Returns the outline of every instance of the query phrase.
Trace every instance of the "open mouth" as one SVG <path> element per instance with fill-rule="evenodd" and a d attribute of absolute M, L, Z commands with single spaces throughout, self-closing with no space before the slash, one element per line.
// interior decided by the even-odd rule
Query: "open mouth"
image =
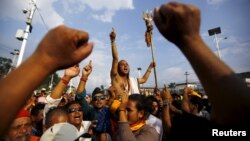
<path fill-rule="evenodd" d="M 79 115 L 77 115 L 73 117 L 75 118 L 73 119 L 77 120 L 81 120 L 81 116 Z"/>
<path fill-rule="evenodd" d="M 124 72 L 128 72 L 128 68 L 124 68 Z"/>

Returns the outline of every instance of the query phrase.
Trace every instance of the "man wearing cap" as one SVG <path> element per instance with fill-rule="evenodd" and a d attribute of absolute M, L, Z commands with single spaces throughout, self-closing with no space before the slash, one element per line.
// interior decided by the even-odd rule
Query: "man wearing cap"
<path fill-rule="evenodd" d="M 31 116 L 29 112 L 23 109 L 20 110 L 20 111 L 13 122 L 12 123 L 7 134 L 5 138 L 6 141 L 17 141 L 15 140 L 22 141 L 38 141 L 40 137 L 32 136 L 31 131 L 32 131 L 32 127 Z"/>
<path fill-rule="evenodd" d="M 96 87 L 93 92 L 92 95 L 92 99 L 94 108 L 95 116 L 95 120 L 97 120 L 97 124 L 94 131 L 96 135 L 96 137 L 100 140 L 107 140 L 109 139 L 109 135 L 106 134 L 110 134 L 111 128 L 110 114 L 109 110 L 110 109 L 105 106 L 106 100 L 106 98 L 104 94 L 104 91 L 98 87 Z"/>
<path fill-rule="evenodd" d="M 93 131 L 94 133 L 94 138 L 96 138 L 98 140 L 107 140 L 105 141 L 111 140 L 110 134 L 111 128 L 110 116 L 109 109 L 104 105 L 106 98 L 104 95 L 104 94 L 103 90 L 98 87 L 96 87 L 93 92 L 92 94 L 92 98 L 93 106 L 89 105 L 83 97 L 85 96 L 84 91 L 76 95 L 79 97 L 77 97 L 78 101 L 80 101 L 83 108 L 84 109 L 86 110 L 87 108 L 87 112 L 89 113 L 88 117 L 90 121 L 91 120 L 95 127 Z"/>
<path fill-rule="evenodd" d="M 91 62 L 90 60 L 89 64 L 84 67 L 82 71 L 82 76 L 79 83 L 77 90 L 76 101 L 79 101 L 83 109 L 83 116 L 85 120 L 89 120 L 93 121 L 92 124 L 96 124 L 95 120 L 97 120 L 97 123 L 95 126 L 94 133 L 97 138 L 97 140 L 111 140 L 109 134 L 111 126 L 109 118 L 109 109 L 104 106 L 104 102 L 106 99 L 102 90 L 98 87 L 93 91 L 92 96 L 93 106 L 92 106 L 87 102 L 85 98 L 86 94 L 85 86 L 89 75 L 90 75 L 92 71 L 92 67 Z"/>

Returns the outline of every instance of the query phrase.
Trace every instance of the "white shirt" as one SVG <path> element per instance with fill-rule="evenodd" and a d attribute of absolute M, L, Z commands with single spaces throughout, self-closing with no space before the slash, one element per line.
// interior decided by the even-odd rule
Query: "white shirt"
<path fill-rule="evenodd" d="M 44 116 L 43 120 L 43 124 L 45 124 L 45 120 L 46 114 L 49 110 L 50 109 L 54 107 L 57 107 L 59 104 L 62 98 L 62 97 L 58 99 L 53 99 L 49 94 L 45 99 L 45 105 L 43 113 L 43 118 Z"/>
<path fill-rule="evenodd" d="M 89 128 L 91 124 L 91 121 L 82 121 L 80 131 L 77 132 L 78 136 L 83 135 L 81 134 L 87 133 Z M 80 141 L 91 141 L 91 138 L 80 138 Z M 112 140 L 109 134 L 107 133 L 106 132 L 107 140 L 108 141 L 112 141 Z"/>
<path fill-rule="evenodd" d="M 157 132 L 159 135 L 159 140 L 163 139 L 162 138 L 163 132 L 162 121 L 158 118 L 151 114 L 150 114 L 147 120 L 146 119 L 146 124 L 151 126 L 151 127 L 155 128 Z"/>
<path fill-rule="evenodd" d="M 129 77 L 130 84 L 130 88 L 129 95 L 134 94 L 140 94 L 138 84 L 137 78 L 131 77 Z"/>
<path fill-rule="evenodd" d="M 78 136 L 83 135 L 81 134 L 87 133 L 89 128 L 91 124 L 91 121 L 82 121 L 80 129 L 81 130 L 77 130 L 77 132 Z M 80 138 L 80 141 L 88 141 L 88 139 Z"/>

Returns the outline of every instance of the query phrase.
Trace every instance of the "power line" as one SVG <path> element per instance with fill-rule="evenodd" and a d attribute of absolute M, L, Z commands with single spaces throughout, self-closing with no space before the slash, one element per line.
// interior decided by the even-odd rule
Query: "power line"
<path fill-rule="evenodd" d="M 0 45 L 0 48 L 7 50 L 5 51 L 10 51 L 14 50 L 14 48 L 8 47 L 7 47 Z"/>
<path fill-rule="evenodd" d="M 41 14 L 38 7 L 34 1 L 32 0 L 31 0 L 36 8 L 41 19 L 43 23 L 45 28 L 46 28 L 47 32 L 49 30 L 42 15 Z"/>

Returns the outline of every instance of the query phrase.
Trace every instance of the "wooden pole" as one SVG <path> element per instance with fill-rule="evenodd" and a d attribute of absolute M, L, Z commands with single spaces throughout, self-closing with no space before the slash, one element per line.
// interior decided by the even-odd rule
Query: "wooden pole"
<path fill-rule="evenodd" d="M 154 55 L 154 50 L 152 40 L 152 32 L 151 34 L 151 44 L 150 45 L 152 57 L 152 61 L 155 62 Z M 154 71 L 155 85 L 157 89 L 158 87 L 157 78 L 156 67 L 154 67 Z"/>
<path fill-rule="evenodd" d="M 145 33 L 145 41 L 146 39 L 147 46 L 151 48 L 152 61 L 155 63 L 154 54 L 154 50 L 152 40 L 153 29 L 152 18 L 152 12 L 151 12 L 147 10 L 146 12 L 143 12 L 143 20 L 145 21 L 147 29 Z M 157 79 L 156 67 L 154 67 L 154 72 L 155 84 L 156 88 L 158 88 Z M 148 37 L 149 36 L 151 37 Z"/>

